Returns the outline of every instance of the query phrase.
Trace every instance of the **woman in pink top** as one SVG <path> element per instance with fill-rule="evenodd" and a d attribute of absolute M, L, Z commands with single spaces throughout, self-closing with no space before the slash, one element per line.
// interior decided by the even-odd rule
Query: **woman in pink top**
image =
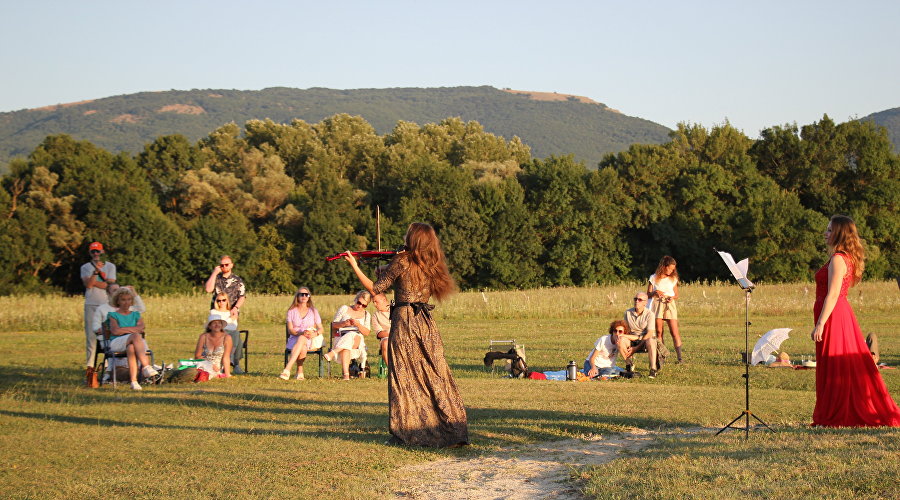
<path fill-rule="evenodd" d="M 306 287 L 300 287 L 294 297 L 292 304 L 286 313 L 286 323 L 289 334 L 286 349 L 291 349 L 291 354 L 285 367 L 279 377 L 285 380 L 290 378 L 291 367 L 296 363 L 297 367 L 296 380 L 304 380 L 303 365 L 308 351 L 317 349 L 322 346 L 324 339 L 323 335 L 324 331 L 319 313 L 313 305 L 310 290 Z"/>

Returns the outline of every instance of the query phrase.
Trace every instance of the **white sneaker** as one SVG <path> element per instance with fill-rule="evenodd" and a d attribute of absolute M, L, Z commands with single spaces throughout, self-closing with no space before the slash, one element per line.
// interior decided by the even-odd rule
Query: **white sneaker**
<path fill-rule="evenodd" d="M 145 378 L 149 378 L 158 375 L 158 370 L 151 366 L 146 366 L 142 368 L 142 373 L 144 377 Z"/>
<path fill-rule="evenodd" d="M 137 382 L 131 382 L 131 388 L 138 391 L 142 390 L 142 389 L 141 385 Z"/>

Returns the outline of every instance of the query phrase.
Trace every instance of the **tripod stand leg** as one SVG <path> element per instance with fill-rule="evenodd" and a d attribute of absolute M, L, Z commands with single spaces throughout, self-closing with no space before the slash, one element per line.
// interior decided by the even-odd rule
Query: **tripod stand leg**
<path fill-rule="evenodd" d="M 772 432 L 775 432 L 769 425 L 757 416 L 754 414 L 750 413 L 750 415 L 766 428 Z"/>
<path fill-rule="evenodd" d="M 743 428 L 739 427 L 732 427 L 732 425 L 743 417 L 745 416 L 745 412 L 743 412 L 739 415 L 728 424 L 719 430 L 715 435 L 716 436 L 717 436 L 727 429 L 730 428 L 734 428 L 739 430 Z"/>

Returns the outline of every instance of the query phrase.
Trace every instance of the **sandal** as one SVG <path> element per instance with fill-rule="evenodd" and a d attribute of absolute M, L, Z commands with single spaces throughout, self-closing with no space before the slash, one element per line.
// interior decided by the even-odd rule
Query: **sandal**
<path fill-rule="evenodd" d="M 290 378 L 290 374 L 289 370 L 283 370 L 281 374 L 279 376 L 280 379 L 285 380 L 289 380 Z"/>
<path fill-rule="evenodd" d="M 336 356 L 335 356 L 331 350 L 323 355 L 323 357 L 326 361 L 330 362 L 334 361 Z"/>
<path fill-rule="evenodd" d="M 299 381 L 305 380 L 305 377 L 303 373 L 301 372 L 296 375 L 296 380 L 301 380 Z"/>

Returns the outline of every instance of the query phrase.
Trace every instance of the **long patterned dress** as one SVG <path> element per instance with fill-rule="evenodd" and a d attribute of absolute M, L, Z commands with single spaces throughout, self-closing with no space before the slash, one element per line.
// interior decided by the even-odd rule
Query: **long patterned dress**
<path fill-rule="evenodd" d="M 388 268 L 374 285 L 375 294 L 382 293 L 394 285 L 396 306 L 392 308 L 389 342 L 389 367 L 388 388 L 390 433 L 404 444 L 434 447 L 454 446 L 468 443 L 467 418 L 463 403 L 445 357 L 442 339 L 430 312 L 434 306 L 427 304 L 431 296 L 430 286 L 423 278 L 411 273 L 408 253 L 399 253 L 394 258 Z"/>
<path fill-rule="evenodd" d="M 847 270 L 835 308 L 824 326 L 822 342 L 816 342 L 816 403 L 813 415 L 813 425 L 835 427 L 900 426 L 900 411 L 888 392 L 866 344 L 857 320 L 846 296 L 854 271 L 852 261 L 839 252 L 831 258 L 843 258 L 847 265 Z M 815 274 L 816 288 L 816 301 L 814 307 L 814 321 L 817 321 L 822 310 L 828 287 L 828 262 Z"/>

